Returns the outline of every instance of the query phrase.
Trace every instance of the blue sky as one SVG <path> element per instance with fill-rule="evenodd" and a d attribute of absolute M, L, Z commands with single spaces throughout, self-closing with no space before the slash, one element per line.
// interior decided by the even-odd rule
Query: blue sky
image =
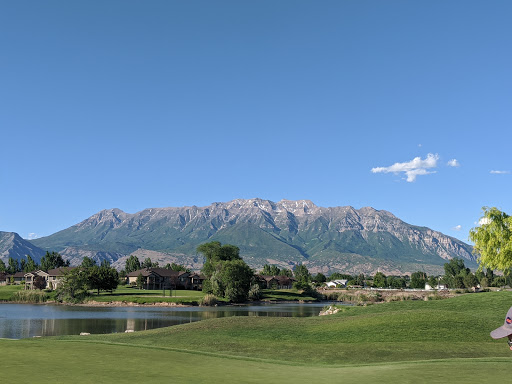
<path fill-rule="evenodd" d="M 238 198 L 309 199 L 321 206 L 368 206 L 389 211 L 411 224 L 426 226 L 464 240 L 479 217 L 481 206 L 496 206 L 511 214 L 512 165 L 510 153 L 512 110 L 512 3 L 508 1 L 299 1 L 5 1 L 0 4 L 0 230 L 17 232 L 23 237 L 48 235 L 70 226 L 103 209 L 116 207 L 131 213 L 150 207 L 199 205 Z"/>

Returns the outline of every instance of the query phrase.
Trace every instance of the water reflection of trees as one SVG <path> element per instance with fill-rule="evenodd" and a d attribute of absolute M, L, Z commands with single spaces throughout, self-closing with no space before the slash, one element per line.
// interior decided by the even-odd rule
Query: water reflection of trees
<path fill-rule="evenodd" d="M 119 317 L 119 311 L 111 310 L 94 311 L 88 309 L 79 314 L 81 308 L 73 308 L 74 315 L 84 316 L 84 318 L 59 318 L 59 310 L 48 309 L 47 317 L 55 316 L 55 318 L 37 319 L 0 319 L 0 337 L 15 338 L 25 338 L 34 336 L 77 335 L 84 331 L 93 334 L 103 334 L 130 331 L 139 331 L 222 317 L 241 316 L 284 317 L 302 317 L 318 315 L 320 307 L 300 305 L 281 308 L 277 306 L 268 305 L 268 306 L 198 308 L 193 310 L 170 310 L 160 311 L 128 310 L 122 311 L 126 317 Z M 118 316 L 112 319 L 107 316 Z"/>

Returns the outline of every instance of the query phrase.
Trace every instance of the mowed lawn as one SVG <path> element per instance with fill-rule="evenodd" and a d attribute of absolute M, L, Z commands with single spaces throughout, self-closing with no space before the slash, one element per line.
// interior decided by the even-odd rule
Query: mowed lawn
<path fill-rule="evenodd" d="M 215 319 L 148 331 L 125 334 L 57 337 L 15 341 L 1 340 L 3 379 L 15 380 L 25 366 L 38 373 L 38 379 L 56 382 L 126 382 L 136 380 L 159 382 L 234 383 L 326 382 L 331 383 L 351 381 L 389 383 L 447 382 L 456 383 L 508 382 L 512 363 L 512 353 L 504 340 L 491 340 L 488 332 L 503 324 L 505 314 L 512 303 L 512 292 L 490 292 L 462 296 L 447 300 L 395 302 L 362 307 L 349 307 L 336 315 L 311 318 L 282 318 L 238 317 Z"/>
<path fill-rule="evenodd" d="M 112 294 L 108 292 L 100 292 L 99 297 L 95 292 L 91 292 L 90 300 L 102 302 L 112 302 L 117 301 L 132 302 L 142 304 L 148 304 L 160 302 L 172 302 L 180 304 L 196 305 L 205 295 L 202 291 L 186 290 L 165 290 L 165 296 L 163 290 L 141 290 L 131 287 L 120 286 Z M 277 302 L 282 301 L 317 301 L 314 297 L 309 296 L 292 289 L 272 290 L 263 289 L 263 301 Z M 218 301 L 228 301 L 219 297 Z"/>
<path fill-rule="evenodd" d="M 19 285 L 7 285 L 3 286 L 0 286 L 0 301 L 7 301 L 11 300 L 13 295 L 17 292 L 22 290 L 23 286 Z"/>
<path fill-rule="evenodd" d="M 163 290 L 141 290 L 136 288 L 120 286 L 113 293 L 105 292 L 100 292 L 99 296 L 94 292 L 91 291 L 91 296 L 88 298 L 93 301 L 106 302 L 120 301 L 137 303 L 142 304 L 149 304 L 159 302 L 172 302 L 180 304 L 196 304 L 204 297 L 204 293 L 201 291 L 187 290 L 165 290 L 165 297 Z"/>

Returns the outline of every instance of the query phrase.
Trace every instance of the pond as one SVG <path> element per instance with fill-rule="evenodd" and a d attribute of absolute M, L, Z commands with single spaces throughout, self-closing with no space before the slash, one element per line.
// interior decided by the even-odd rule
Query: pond
<path fill-rule="evenodd" d="M 51 305 L 12 304 L 0 304 L 0 338 L 10 338 L 17 339 L 38 336 L 77 335 L 84 331 L 93 334 L 101 334 L 131 331 L 139 331 L 193 322 L 207 319 L 234 316 L 300 317 L 317 316 L 326 303 L 285 303 L 281 304 L 266 304 L 243 306 L 198 307 L 94 307 Z"/>

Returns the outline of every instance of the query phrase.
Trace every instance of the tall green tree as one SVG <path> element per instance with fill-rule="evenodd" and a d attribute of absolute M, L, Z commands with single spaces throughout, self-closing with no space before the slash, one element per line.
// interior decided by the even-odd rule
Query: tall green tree
<path fill-rule="evenodd" d="M 158 262 L 152 262 L 152 261 L 149 257 L 145 259 L 141 265 L 141 267 L 142 269 L 147 268 L 157 268 L 159 264 Z"/>
<path fill-rule="evenodd" d="M 83 300 L 88 294 L 89 278 L 89 274 L 87 270 L 83 268 L 79 267 L 66 272 L 62 278 L 57 289 L 57 298 L 60 300 L 70 301 L 74 302 Z"/>
<path fill-rule="evenodd" d="M 15 273 L 20 271 L 20 268 L 18 260 L 13 258 L 9 256 L 8 261 L 8 265 L 7 272 L 11 274 L 15 274 Z"/>
<path fill-rule="evenodd" d="M 292 278 L 293 276 L 293 271 L 289 269 L 283 268 L 282 268 L 279 273 L 280 276 L 284 276 Z"/>
<path fill-rule="evenodd" d="M 111 267 L 109 262 L 107 260 L 103 260 L 101 266 L 95 265 L 86 269 L 88 276 L 88 288 L 96 290 L 98 295 L 100 294 L 100 291 L 112 291 L 117 288 L 119 280 L 119 276 L 117 271 Z"/>
<path fill-rule="evenodd" d="M 373 282 L 373 286 L 378 288 L 382 288 L 387 287 L 387 282 L 386 277 L 382 272 L 378 272 L 374 275 Z"/>
<path fill-rule="evenodd" d="M 480 268 L 485 267 L 492 270 L 496 269 L 508 274 L 512 266 L 512 217 L 494 207 L 482 207 L 483 215 L 479 221 L 480 225 L 470 230 L 469 235 L 470 240 L 474 242 L 474 251 L 478 256 L 478 260 Z"/>
<path fill-rule="evenodd" d="M 476 287 L 479 283 L 479 282 L 476 276 L 472 273 L 469 273 L 465 275 L 463 279 L 464 286 L 467 288 L 471 288 Z"/>
<path fill-rule="evenodd" d="M 46 251 L 46 254 L 41 258 L 41 262 L 40 267 L 42 270 L 46 271 L 57 268 L 69 266 L 69 260 L 65 261 L 59 253 Z"/>
<path fill-rule="evenodd" d="M 464 279 L 466 275 L 470 273 L 470 269 L 465 267 L 464 260 L 457 258 L 453 258 L 448 262 L 444 264 L 445 274 L 442 279 L 443 284 L 444 284 L 451 288 L 465 288 Z"/>
<path fill-rule="evenodd" d="M 455 277 L 455 276 L 459 275 L 463 276 L 469 273 L 469 268 L 466 268 L 465 264 L 463 259 L 459 258 L 454 258 L 449 261 L 449 262 L 444 264 L 445 276 Z"/>
<path fill-rule="evenodd" d="M 327 279 L 325 275 L 321 273 L 317 273 L 312 279 L 315 283 L 319 283 L 319 284 L 323 283 L 327 281 Z"/>
<path fill-rule="evenodd" d="M 86 269 L 91 268 L 95 266 L 96 266 L 96 262 L 93 259 L 86 256 L 85 256 L 82 261 L 81 266 L 82 267 Z"/>
<path fill-rule="evenodd" d="M 166 264 L 165 268 L 170 270 L 177 271 L 184 271 L 190 273 L 191 271 L 191 270 L 183 265 L 179 264 L 172 262 L 174 263 L 168 264 L 170 263 Z"/>
<path fill-rule="evenodd" d="M 7 268 L 3 260 L 0 259 L 0 272 L 6 272 L 7 270 Z"/>
<path fill-rule="evenodd" d="M 251 284 L 254 280 L 254 273 L 250 267 L 244 262 L 240 256 L 238 247 L 229 244 L 223 245 L 216 241 L 200 245 L 196 250 L 204 255 L 205 260 L 202 271 L 207 279 L 203 285 L 203 291 L 207 293 L 212 293 L 217 296 L 226 298 L 232 302 L 242 302 L 247 301 Z"/>
<path fill-rule="evenodd" d="M 27 260 L 25 266 L 26 267 L 22 270 L 25 272 L 31 272 L 37 270 L 39 267 L 35 261 L 33 260 L 31 256 L 27 254 L 26 256 Z"/>
<path fill-rule="evenodd" d="M 125 270 L 127 274 L 128 274 L 134 271 L 141 269 L 141 265 L 139 259 L 134 255 L 130 255 L 125 264 Z"/>
<path fill-rule="evenodd" d="M 139 273 L 136 280 L 136 286 L 140 289 L 142 289 L 144 285 L 145 281 L 144 276 L 143 277 L 142 273 Z"/>
<path fill-rule="evenodd" d="M 310 288 L 311 276 L 310 272 L 309 271 L 305 265 L 301 264 L 299 264 L 294 268 L 294 272 L 295 280 L 294 286 L 296 289 L 303 290 Z"/>
<path fill-rule="evenodd" d="M 428 277 L 426 273 L 421 271 L 418 271 L 411 274 L 410 287 L 414 289 L 424 289 L 426 284 L 428 280 Z"/>
<path fill-rule="evenodd" d="M 202 272 L 207 278 L 210 278 L 214 272 L 216 264 L 221 261 L 228 261 L 241 260 L 239 253 L 239 248 L 233 245 L 228 244 L 224 245 L 217 241 L 211 241 L 213 242 L 201 244 L 197 248 L 197 252 L 203 254 L 205 261 L 203 265 Z"/>
<path fill-rule="evenodd" d="M 329 281 L 337 280 L 341 280 L 345 279 L 348 280 L 352 280 L 353 278 L 352 276 L 348 274 L 344 274 L 336 272 L 334 273 L 332 273 L 328 278 Z"/>
<path fill-rule="evenodd" d="M 438 285 L 439 278 L 434 276 L 430 276 L 428 279 L 428 283 L 432 288 L 436 288 Z"/>
<path fill-rule="evenodd" d="M 396 276 L 388 276 L 387 279 L 387 285 L 392 288 L 397 289 L 401 289 L 406 287 L 406 283 L 404 279 L 402 277 Z"/>
<path fill-rule="evenodd" d="M 265 264 L 263 267 L 261 274 L 264 275 L 276 276 L 280 275 L 281 271 L 281 270 L 278 266 Z"/>

